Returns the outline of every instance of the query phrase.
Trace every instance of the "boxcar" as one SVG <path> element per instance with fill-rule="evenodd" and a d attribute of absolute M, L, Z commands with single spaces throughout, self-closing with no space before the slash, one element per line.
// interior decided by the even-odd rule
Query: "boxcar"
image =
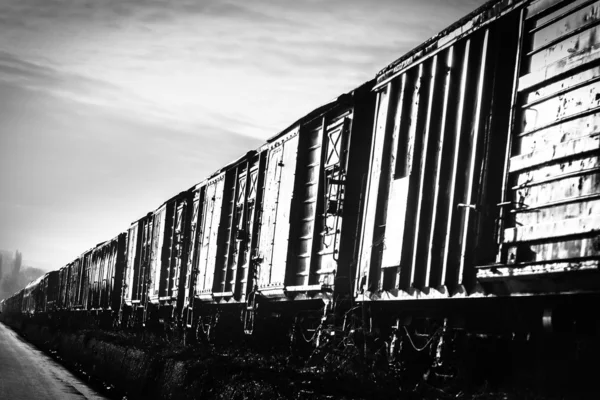
<path fill-rule="evenodd" d="M 89 294 L 89 301 L 88 310 L 92 311 L 103 316 L 103 322 L 107 323 L 118 317 L 121 307 L 123 279 L 123 272 L 125 267 L 126 247 L 126 233 L 121 233 L 117 237 L 100 244 L 92 250 L 90 257 Z"/>
<path fill-rule="evenodd" d="M 38 304 L 40 300 L 39 298 L 38 289 L 44 277 L 42 276 L 31 282 L 23 289 L 20 312 L 26 316 L 33 316 L 39 308 Z"/>
<path fill-rule="evenodd" d="M 48 272 L 44 277 L 44 312 L 51 313 L 57 311 L 59 304 L 58 304 L 60 292 L 60 281 L 59 270 Z"/>
<path fill-rule="evenodd" d="M 537 1 L 492 1 L 378 73 L 375 89 L 378 99 L 361 237 L 359 265 L 356 280 L 356 300 L 370 302 L 388 317 L 396 317 L 412 307 L 426 314 L 469 314 L 472 307 L 478 319 L 496 319 L 498 326 L 521 319 L 539 324 L 543 309 L 565 300 L 560 298 L 543 300 L 529 296 L 528 307 L 514 307 L 523 303 L 494 301 L 489 298 L 505 295 L 542 294 L 599 291 L 597 272 L 596 176 L 598 143 L 596 121 L 598 70 L 594 63 L 597 58 L 597 2 L 541 0 Z M 461 303 L 443 299 L 481 299 Z M 423 303 L 423 299 L 441 300 Z"/>
<path fill-rule="evenodd" d="M 356 236 L 359 220 L 361 195 L 367 170 L 367 153 L 363 150 L 370 147 L 374 102 L 371 81 L 311 112 L 271 139 L 259 149 L 261 164 L 259 175 L 260 212 L 256 217 L 257 230 L 256 239 L 252 244 L 252 273 L 255 277 L 246 315 L 246 331 L 251 332 L 257 303 L 263 303 L 262 308 L 294 310 L 320 308 L 329 303 L 335 294 L 340 295 L 351 293 Z M 285 306 L 278 300 L 293 300 Z"/>
<path fill-rule="evenodd" d="M 68 306 L 68 297 L 70 281 L 71 265 L 73 264 L 67 264 L 67 265 L 59 269 L 59 285 L 57 303 L 57 310 L 66 310 Z"/>
<path fill-rule="evenodd" d="M 190 290 L 189 282 L 193 286 L 187 296 L 186 318 L 188 327 L 192 325 L 195 314 L 197 323 L 204 324 L 204 320 L 212 321 L 216 310 L 224 316 L 229 316 L 228 322 L 241 323 L 240 315 L 248 293 L 252 290 L 254 279 L 251 266 L 251 247 L 256 241 L 258 205 L 260 201 L 260 190 L 262 183 L 260 170 L 265 162 L 259 153 L 251 151 L 214 174 L 207 180 L 197 185 L 193 190 L 194 195 L 192 215 L 189 276 L 186 280 L 186 291 Z M 241 333 L 241 325 L 236 326 Z"/>
<path fill-rule="evenodd" d="M 144 323 L 145 313 L 145 305 L 147 301 L 149 274 L 149 270 L 151 255 L 153 231 L 153 213 L 148 213 L 147 215 L 132 223 L 127 232 L 127 242 L 126 263 L 124 271 L 123 284 L 122 290 L 123 294 L 120 318 L 122 325 L 127 326 L 140 325 Z"/>
<path fill-rule="evenodd" d="M 69 281 L 67 299 L 67 308 L 70 310 L 81 309 L 81 292 L 83 273 L 81 266 L 81 257 L 79 257 L 68 265 L 70 272 L 69 277 Z"/>
<path fill-rule="evenodd" d="M 190 215 L 192 199 L 192 191 L 188 190 L 180 193 L 162 204 L 153 214 L 153 228 L 149 275 L 149 291 L 147 305 L 148 317 L 167 323 L 178 321 L 183 309 L 184 293 L 181 289 L 186 274 L 190 229 Z"/>

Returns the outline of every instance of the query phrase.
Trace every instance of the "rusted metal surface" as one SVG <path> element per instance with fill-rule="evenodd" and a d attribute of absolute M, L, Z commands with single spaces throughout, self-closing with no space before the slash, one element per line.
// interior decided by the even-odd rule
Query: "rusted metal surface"
<path fill-rule="evenodd" d="M 512 145 L 508 148 L 510 156 L 504 201 L 507 211 L 501 233 L 500 250 L 497 258 L 499 263 L 511 267 L 485 268 L 479 270 L 478 278 L 483 281 L 494 280 L 501 276 L 514 280 L 527 276 L 541 276 L 563 273 L 565 282 L 580 271 L 588 270 L 587 264 L 599 256 L 598 235 L 600 228 L 599 202 L 600 198 L 600 166 L 598 162 L 600 99 L 600 70 L 596 63 L 600 41 L 598 26 L 600 19 L 600 1 L 585 1 L 563 2 L 546 0 L 533 3 L 527 7 L 524 28 L 524 47 L 519 73 L 519 94 L 515 102 L 515 124 L 510 132 Z M 537 292 L 547 289 L 533 280 L 526 284 L 513 285 L 518 291 Z M 562 290 L 570 290 L 566 284 Z"/>
<path fill-rule="evenodd" d="M 367 188 L 360 257 L 356 291 L 360 293 L 365 290 L 374 298 L 407 298 L 459 296 L 477 292 L 474 263 L 494 253 L 494 230 L 489 221 L 500 198 L 499 183 L 502 178 L 502 154 L 492 149 L 503 146 L 509 118 L 511 84 L 518 40 L 518 13 L 512 13 L 491 24 L 468 30 L 469 34 L 459 40 L 445 41 L 451 44 L 416 62 L 402 64 L 402 71 L 385 85 L 376 87 L 379 98 L 371 160 L 370 177 Z"/>

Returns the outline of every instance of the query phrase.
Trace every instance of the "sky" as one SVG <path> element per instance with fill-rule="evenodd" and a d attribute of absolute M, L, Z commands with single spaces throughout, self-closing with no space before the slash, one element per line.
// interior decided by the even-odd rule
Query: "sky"
<path fill-rule="evenodd" d="M 379 70 L 485 2 L 481 0 L 386 0 L 382 1 L 336 0 L 230 0 L 0 0 L 0 249 L 22 251 L 25 264 L 48 270 L 58 269 L 89 248 L 126 230 L 132 221 L 157 208 L 163 201 L 200 181 L 218 169 L 279 132 L 311 110 L 373 78 Z"/>

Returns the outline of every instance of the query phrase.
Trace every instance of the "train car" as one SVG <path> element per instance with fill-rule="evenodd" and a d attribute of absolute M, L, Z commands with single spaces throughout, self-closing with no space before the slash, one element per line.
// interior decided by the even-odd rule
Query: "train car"
<path fill-rule="evenodd" d="M 69 282 L 67 292 L 66 306 L 68 310 L 73 310 L 81 307 L 79 301 L 80 297 L 82 277 L 81 263 L 80 256 L 74 260 L 67 266 L 69 270 Z"/>
<path fill-rule="evenodd" d="M 59 270 L 49 272 L 44 276 L 43 297 L 44 297 L 43 302 L 44 303 L 43 312 L 48 313 L 54 313 L 59 309 L 58 305 L 60 294 L 60 281 Z"/>
<path fill-rule="evenodd" d="M 94 247 L 82 254 L 80 258 L 80 266 L 82 274 L 81 286 L 80 309 L 83 311 L 87 311 L 91 309 L 92 305 L 92 292 L 95 272 L 94 268 L 93 257 Z M 102 243 L 96 245 L 97 248 Z"/>
<path fill-rule="evenodd" d="M 132 223 L 127 232 L 126 251 L 126 259 L 123 277 L 122 299 L 121 306 L 120 319 L 121 325 L 126 327 L 141 326 L 145 323 L 145 306 L 147 301 L 151 255 L 152 248 L 153 228 L 153 213 L 148 213 L 147 215 Z"/>
<path fill-rule="evenodd" d="M 535 1 L 491 1 L 381 71 L 374 89 L 378 99 L 365 200 L 355 292 L 356 300 L 370 304 L 373 317 L 385 328 L 417 316 L 447 318 L 469 324 L 470 329 L 529 330 L 540 328 L 544 309 L 566 300 L 547 295 L 599 290 L 600 280 L 591 271 L 597 271 L 595 241 L 596 154 L 598 146 L 595 123 L 596 89 L 600 71 L 594 67 L 598 2 L 541 0 Z M 523 294 L 540 296 L 515 297 Z"/>
<path fill-rule="evenodd" d="M 202 218 L 204 207 L 206 181 L 202 181 L 190 189 L 191 193 L 191 203 L 189 233 L 189 244 L 187 250 L 187 262 L 185 279 L 179 290 L 183 290 L 184 307 L 183 310 L 183 318 L 187 330 L 192 329 L 194 325 L 194 315 L 193 311 L 195 301 L 196 283 L 199 270 L 200 258 L 200 254 L 199 249 L 203 231 L 202 224 Z"/>
<path fill-rule="evenodd" d="M 126 253 L 126 233 L 122 233 L 114 238 L 98 245 L 91 253 L 90 299 L 89 310 L 103 318 L 102 322 L 107 323 L 117 321 L 121 307 L 123 279 L 123 272 L 125 267 Z"/>
<path fill-rule="evenodd" d="M 221 318 L 230 317 L 227 324 L 236 323 L 240 325 L 232 328 L 241 332 L 241 313 L 246 303 L 247 295 L 252 289 L 254 280 L 251 271 L 251 249 L 256 240 L 257 225 L 255 223 L 259 209 L 261 180 L 260 167 L 265 162 L 259 153 L 251 151 L 214 174 L 211 178 L 193 187 L 193 203 L 191 220 L 188 276 L 184 284 L 186 291 L 186 303 L 185 316 L 188 328 L 194 323 L 205 330 L 203 323 L 214 321 L 215 313 L 219 313 Z"/>
<path fill-rule="evenodd" d="M 40 276 L 40 277 L 30 282 L 23 290 L 21 304 L 21 311 L 23 315 L 31 317 L 35 315 L 36 313 L 41 311 L 42 303 L 42 297 L 39 293 L 44 293 L 40 290 L 41 284 L 43 286 L 44 276 Z"/>
<path fill-rule="evenodd" d="M 190 229 L 190 215 L 192 204 L 192 191 L 188 190 L 180 193 L 162 204 L 153 214 L 153 228 L 149 275 L 150 279 L 147 301 L 147 319 L 168 325 L 180 320 L 183 307 L 185 292 L 182 288 L 186 274 Z"/>
<path fill-rule="evenodd" d="M 59 291 L 57 301 L 57 309 L 62 311 L 67 310 L 68 306 L 68 298 L 69 288 L 70 282 L 71 264 L 67 264 L 67 265 L 59 269 Z"/>
<path fill-rule="evenodd" d="M 262 161 L 259 178 L 260 212 L 255 218 L 257 232 L 252 247 L 252 272 L 254 279 L 252 291 L 249 295 L 245 321 L 245 332 L 252 332 L 258 307 L 274 315 L 293 315 L 297 310 L 331 308 L 333 298 L 341 298 L 351 293 L 356 236 L 359 220 L 361 193 L 367 170 L 367 153 L 363 150 L 370 147 L 374 102 L 372 80 L 308 114 L 269 141 L 258 150 Z"/>
<path fill-rule="evenodd" d="M 23 301 L 25 289 L 21 289 L 20 291 L 14 294 L 10 298 L 4 299 L 2 309 L 2 320 L 8 322 L 12 322 L 21 317 L 23 313 Z"/>

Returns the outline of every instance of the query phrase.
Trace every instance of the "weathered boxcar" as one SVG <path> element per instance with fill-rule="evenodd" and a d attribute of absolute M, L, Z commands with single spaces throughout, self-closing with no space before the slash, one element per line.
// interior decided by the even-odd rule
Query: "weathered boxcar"
<path fill-rule="evenodd" d="M 220 248 L 218 240 L 224 236 L 218 231 L 227 229 L 225 225 L 221 223 L 222 216 L 227 213 L 222 211 L 225 203 L 224 196 L 229 193 L 225 190 L 225 172 L 218 172 L 210 178 L 198 189 L 203 192 L 201 208 L 198 214 L 198 241 L 195 246 L 196 256 L 196 264 L 194 267 L 197 271 L 195 278 L 195 291 L 194 295 L 198 300 L 211 302 L 213 299 L 213 291 L 214 277 L 216 270 L 218 248 Z"/>
<path fill-rule="evenodd" d="M 39 287 L 42 282 L 43 282 L 44 276 L 42 276 L 31 282 L 23 289 L 21 305 L 21 311 L 24 315 L 29 316 L 33 316 L 37 312 L 40 307 L 39 302 L 40 304 Z"/>
<path fill-rule="evenodd" d="M 194 321 L 194 316 L 193 311 L 195 299 L 197 277 L 199 272 L 200 256 L 199 249 L 201 245 L 202 222 L 202 218 L 204 206 L 204 200 L 206 181 L 199 183 L 190 189 L 192 198 L 191 203 L 189 234 L 189 240 L 185 280 L 179 290 L 183 290 L 184 304 L 183 316 L 186 324 L 186 328 L 192 328 Z"/>
<path fill-rule="evenodd" d="M 89 305 L 88 309 L 96 314 L 100 314 L 105 318 L 105 322 L 109 322 L 109 320 L 116 319 L 121 308 L 123 277 L 123 271 L 125 267 L 126 247 L 126 233 L 121 233 L 117 237 L 100 244 L 91 252 L 90 265 L 91 274 L 89 279 L 90 283 Z"/>
<path fill-rule="evenodd" d="M 67 264 L 67 265 L 59 269 L 59 283 L 57 303 L 57 309 L 62 310 L 66 310 L 68 307 L 68 297 L 70 281 L 71 265 L 73 264 Z"/>
<path fill-rule="evenodd" d="M 68 289 L 67 300 L 67 308 L 70 310 L 81 309 L 81 292 L 83 277 L 83 272 L 82 268 L 81 257 L 79 257 L 68 265 L 70 272 L 69 276 L 70 276 Z"/>
<path fill-rule="evenodd" d="M 58 307 L 58 303 L 60 292 L 60 283 L 59 270 L 47 272 L 44 277 L 44 285 L 43 289 L 44 295 L 44 305 L 43 312 L 50 313 L 57 311 Z"/>
<path fill-rule="evenodd" d="M 542 0 L 534 1 L 500 1 L 488 3 L 384 69 L 378 76 L 375 88 L 378 98 L 360 245 L 360 255 L 356 284 L 356 299 L 369 301 L 380 311 L 381 320 L 420 312 L 426 315 L 475 315 L 475 323 L 491 322 L 508 329 L 507 321 L 538 321 L 544 302 L 535 299 L 517 312 L 506 303 L 489 299 L 504 294 L 539 294 L 600 289 L 599 279 L 585 280 L 583 270 L 597 269 L 595 243 L 594 207 L 597 143 L 595 122 L 596 92 L 599 70 L 594 66 L 598 2 Z M 579 269 L 568 277 L 555 273 Z M 526 319 L 520 312 L 531 312 Z"/>
<path fill-rule="evenodd" d="M 92 258 L 95 246 L 94 248 L 90 249 L 81 255 L 80 260 L 80 265 L 82 272 L 81 293 L 80 302 L 81 306 L 81 310 L 90 310 L 92 306 L 93 283 L 95 278 L 93 258 Z M 102 244 L 103 242 L 96 245 L 96 247 Z"/>
<path fill-rule="evenodd" d="M 600 253 L 600 196 L 599 173 L 600 69 L 597 64 L 600 57 L 600 2 L 544 0 L 529 3 L 524 7 L 519 20 L 521 34 L 513 88 L 511 124 L 508 132 L 498 227 L 498 249 L 496 263 L 484 264 L 476 276 L 487 290 L 497 295 L 600 293 L 599 257 Z M 546 304 L 543 320 L 546 328 L 553 328 L 555 310 L 566 312 L 561 318 L 590 320 L 590 298 L 563 311 L 564 296 L 558 296 L 554 303 Z"/>
<path fill-rule="evenodd" d="M 256 242 L 256 219 L 259 208 L 261 179 L 260 166 L 265 164 L 259 153 L 252 151 L 219 171 L 206 181 L 199 184 L 193 190 L 194 196 L 192 218 L 190 229 L 191 234 L 189 278 L 185 282 L 195 282 L 195 289 L 188 296 L 186 317 L 188 328 L 192 323 L 194 317 L 200 325 L 211 321 L 217 309 L 224 316 L 234 316 L 227 321 L 241 323 L 241 312 L 246 301 L 246 296 L 252 289 L 254 275 L 251 274 L 251 244 Z M 237 328 L 241 333 L 241 324 Z"/>
<path fill-rule="evenodd" d="M 258 190 L 261 195 L 260 212 L 257 216 L 258 232 L 252 246 L 252 273 L 255 279 L 246 314 L 246 331 L 251 332 L 257 304 L 262 303 L 262 309 L 286 308 L 292 315 L 297 309 L 321 309 L 332 300 L 334 295 L 350 294 L 356 253 L 355 248 L 364 178 L 367 171 L 367 150 L 370 145 L 374 103 L 374 97 L 371 91 L 373 82 L 368 82 L 351 92 L 343 95 L 303 117 L 258 150 L 262 161 Z M 277 300 L 294 300 L 286 306 Z"/>
<path fill-rule="evenodd" d="M 147 215 L 132 223 L 127 232 L 126 251 L 126 260 L 123 277 L 123 282 L 120 321 L 124 326 L 130 326 L 143 324 L 145 316 L 145 305 L 147 300 L 153 231 L 153 213 L 148 213 Z"/>
<path fill-rule="evenodd" d="M 21 289 L 20 291 L 14 294 L 8 298 L 3 300 L 2 311 L 2 317 L 1 315 L 3 321 L 13 321 L 18 318 L 20 318 L 23 312 L 23 301 L 25 289 Z"/>
<path fill-rule="evenodd" d="M 192 199 L 192 191 L 188 190 L 180 193 L 162 204 L 153 214 L 153 229 L 149 276 L 150 280 L 147 307 L 148 318 L 170 324 L 179 320 L 182 312 L 185 292 L 182 288 L 186 274 L 190 229 L 190 215 Z"/>

